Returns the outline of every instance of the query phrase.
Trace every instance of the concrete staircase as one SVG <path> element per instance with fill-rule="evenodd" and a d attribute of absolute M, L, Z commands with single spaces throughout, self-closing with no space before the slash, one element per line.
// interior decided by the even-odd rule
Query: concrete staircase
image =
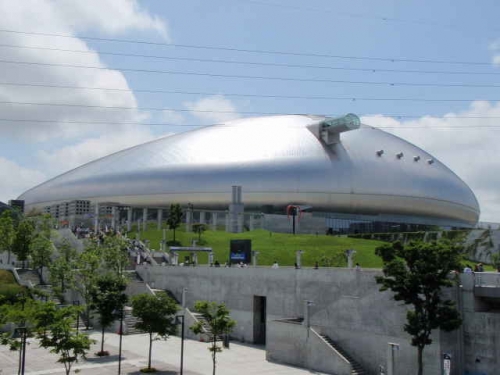
<path fill-rule="evenodd" d="M 205 341 L 210 342 L 214 341 L 213 340 L 213 334 L 210 326 L 208 322 L 203 315 L 195 312 L 190 313 L 197 321 L 201 322 L 203 328 L 204 334 L 203 334 Z M 223 336 L 222 338 L 220 335 L 216 337 L 216 341 L 223 341 Z"/>
<path fill-rule="evenodd" d="M 123 330 L 123 334 L 126 335 L 136 334 L 140 334 L 144 333 L 144 332 L 135 328 L 135 324 L 139 321 L 138 318 L 134 317 L 132 314 L 132 309 L 127 307 L 124 311 Z"/>
<path fill-rule="evenodd" d="M 36 289 L 42 292 L 46 297 L 40 297 L 37 299 L 51 301 L 55 303 L 55 304 L 60 306 L 61 302 L 54 292 L 52 286 L 52 285 L 45 284 L 43 285 L 41 284 L 36 286 Z"/>
<path fill-rule="evenodd" d="M 328 344 L 329 345 L 339 353 L 350 363 L 352 367 L 352 371 L 351 374 L 354 375 L 367 375 L 368 373 L 359 363 L 328 336 L 324 335 L 320 335 Z"/>
<path fill-rule="evenodd" d="M 30 269 L 16 269 L 17 273 L 22 282 L 28 283 L 32 283 L 30 284 L 35 287 L 41 284 L 41 280 L 40 276 L 36 270 Z"/>

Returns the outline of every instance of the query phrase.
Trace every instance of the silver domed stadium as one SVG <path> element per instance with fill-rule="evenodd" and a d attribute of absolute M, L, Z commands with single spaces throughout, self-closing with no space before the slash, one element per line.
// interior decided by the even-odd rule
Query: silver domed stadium
<path fill-rule="evenodd" d="M 18 198 L 25 200 L 27 209 L 37 209 L 74 200 L 87 200 L 94 203 L 112 202 L 118 205 L 133 207 L 167 207 L 172 203 L 188 204 L 208 210 L 226 210 L 231 201 L 231 186 L 242 186 L 245 209 L 285 214 L 285 208 L 290 204 L 309 208 L 315 213 L 369 218 L 376 220 L 446 226 L 469 227 L 477 223 L 480 211 L 478 203 L 471 189 L 447 167 L 425 151 L 395 136 L 378 129 L 360 124 L 358 116 L 350 115 L 335 119 L 320 116 L 296 115 L 248 118 L 205 127 L 159 139 L 121 151 L 86 164 L 30 189 Z"/>

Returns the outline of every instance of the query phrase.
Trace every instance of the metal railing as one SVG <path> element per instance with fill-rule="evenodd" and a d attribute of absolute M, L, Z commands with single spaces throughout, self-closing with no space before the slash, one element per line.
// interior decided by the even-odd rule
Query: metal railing
<path fill-rule="evenodd" d="M 477 287 L 496 287 L 500 288 L 500 273 L 481 272 L 478 272 L 474 273 L 474 285 Z"/>

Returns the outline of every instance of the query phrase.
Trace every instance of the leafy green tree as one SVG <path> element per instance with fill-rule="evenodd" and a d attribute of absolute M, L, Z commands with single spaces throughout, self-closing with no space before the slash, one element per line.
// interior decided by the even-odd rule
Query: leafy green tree
<path fill-rule="evenodd" d="M 98 277 L 95 288 L 92 289 L 91 296 L 91 306 L 98 314 L 102 332 L 101 349 L 98 355 L 103 356 L 108 354 L 104 350 L 104 339 L 105 329 L 111 325 L 116 318 L 115 313 L 123 308 L 127 300 L 127 297 L 124 293 L 126 286 L 125 278 L 111 274 L 105 274 Z"/>
<path fill-rule="evenodd" d="M 432 343 L 431 332 L 436 329 L 451 331 L 457 329 L 461 324 L 461 319 L 453 301 L 442 298 L 442 288 L 451 287 L 455 282 L 450 272 L 460 268 L 461 247 L 446 240 L 437 242 L 426 243 L 420 242 L 411 242 L 405 246 L 398 242 L 391 244 L 386 244 L 376 249 L 376 254 L 382 258 L 384 264 L 383 271 L 384 276 L 377 276 L 376 280 L 381 286 L 380 291 L 391 290 L 394 294 L 394 299 L 412 307 L 407 313 L 407 322 L 403 329 L 412 336 L 411 344 L 418 349 L 418 374 L 423 375 L 423 354 L 424 348 Z"/>
<path fill-rule="evenodd" d="M 93 290 L 97 287 L 97 281 L 99 274 L 99 270 L 101 266 L 101 262 L 100 251 L 96 241 L 93 241 L 88 243 L 85 249 L 78 257 L 77 266 L 78 271 L 77 276 L 78 282 L 74 283 L 76 288 L 84 299 L 86 303 L 85 306 L 85 318 L 86 329 L 90 329 L 90 305 L 91 303 Z"/>
<path fill-rule="evenodd" d="M 493 265 L 497 270 L 499 273 L 500 271 L 500 254 L 498 253 L 496 253 L 491 255 L 491 261 Z"/>
<path fill-rule="evenodd" d="M 169 228 L 173 230 L 173 240 L 175 243 L 176 239 L 176 229 L 180 226 L 182 218 L 182 214 L 183 215 L 181 206 L 178 204 L 171 204 L 168 217 L 167 220 L 167 224 Z"/>
<path fill-rule="evenodd" d="M 126 241 L 121 237 L 117 235 L 108 236 L 104 239 L 104 243 L 99 248 L 104 264 L 105 268 L 109 271 L 113 271 L 117 275 L 122 275 L 126 267 L 130 262 L 128 254 L 127 245 Z"/>
<path fill-rule="evenodd" d="M 212 335 L 212 339 L 210 345 L 209 350 L 212 354 L 213 368 L 213 375 L 216 375 L 216 354 L 222 351 L 222 347 L 217 344 L 217 338 L 229 334 L 233 329 L 236 324 L 236 321 L 232 320 L 229 315 L 230 313 L 225 304 L 219 304 L 215 302 L 203 301 L 197 301 L 195 304 L 195 311 L 201 314 L 208 324 Z M 204 332 L 203 322 L 199 321 L 189 328 L 196 334 L 199 334 Z"/>
<path fill-rule="evenodd" d="M 51 353 L 59 354 L 58 362 L 64 364 L 66 375 L 70 374 L 73 364 L 77 362 L 79 358 L 85 358 L 86 354 L 90 348 L 93 341 L 86 335 L 77 332 L 73 327 L 75 316 L 80 312 L 80 308 L 73 306 L 68 306 L 60 308 L 56 308 L 54 304 L 50 304 L 45 308 L 37 325 L 39 332 L 40 346 L 49 349 Z M 50 334 L 46 333 L 50 330 Z"/>
<path fill-rule="evenodd" d="M 10 210 L 5 210 L 0 216 L 0 253 L 6 251 L 8 252 L 8 259 L 7 261 L 10 265 L 11 257 L 12 247 L 15 235 L 15 231 L 14 222 Z"/>
<path fill-rule="evenodd" d="M 17 255 L 18 260 L 23 262 L 23 269 L 24 267 L 24 263 L 28 258 L 30 254 L 31 244 L 34 234 L 34 226 L 32 222 L 27 219 L 23 219 L 19 224 L 15 233 L 14 239 L 12 245 L 12 252 Z"/>
<path fill-rule="evenodd" d="M 42 281 L 43 279 L 43 267 L 48 267 L 51 263 L 51 258 L 54 251 L 52 241 L 43 234 L 36 235 L 31 243 L 31 250 L 32 266 L 39 269 L 39 271 Z"/>
<path fill-rule="evenodd" d="M 202 242 L 201 241 L 201 236 L 204 231 L 206 231 L 207 227 L 207 225 L 202 223 L 196 223 L 192 225 L 193 232 L 194 232 L 198 234 L 198 243 Z"/>
<path fill-rule="evenodd" d="M 156 370 L 151 367 L 152 344 L 154 339 L 167 339 L 169 335 L 175 333 L 176 327 L 174 321 L 174 317 L 178 309 L 175 301 L 163 292 L 158 295 L 142 294 L 132 297 L 132 314 L 139 319 L 135 327 L 149 334 L 149 351 L 147 372 L 152 372 Z"/>
<path fill-rule="evenodd" d="M 53 287 L 54 292 L 55 292 L 61 301 L 64 301 L 64 295 L 68 289 L 70 289 L 74 286 L 75 282 L 75 273 L 74 266 L 72 262 L 68 262 L 64 257 L 61 256 L 56 259 L 52 261 L 49 267 L 50 273 L 50 281 Z"/>

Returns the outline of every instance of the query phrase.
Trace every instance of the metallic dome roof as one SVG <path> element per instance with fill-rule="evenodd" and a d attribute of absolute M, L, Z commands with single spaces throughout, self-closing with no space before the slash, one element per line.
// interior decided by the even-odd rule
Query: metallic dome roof
<path fill-rule="evenodd" d="M 46 206 L 57 202 L 79 199 L 147 207 L 167 206 L 172 203 L 191 204 L 208 209 L 227 209 L 231 196 L 231 185 L 242 185 L 244 206 L 257 208 L 266 205 L 278 207 L 294 204 L 310 205 L 316 211 L 374 215 L 383 214 L 425 218 L 426 222 L 446 220 L 453 224 L 475 225 L 479 216 L 479 205 L 471 189 L 446 166 L 421 149 L 395 136 L 378 129 L 363 125 L 340 134 L 340 142 L 328 145 L 314 130 L 316 125 L 331 119 L 318 116 L 290 115 L 241 119 L 166 137 L 121 151 L 81 166 L 29 190 L 18 198 L 25 200 L 28 208 Z"/>

